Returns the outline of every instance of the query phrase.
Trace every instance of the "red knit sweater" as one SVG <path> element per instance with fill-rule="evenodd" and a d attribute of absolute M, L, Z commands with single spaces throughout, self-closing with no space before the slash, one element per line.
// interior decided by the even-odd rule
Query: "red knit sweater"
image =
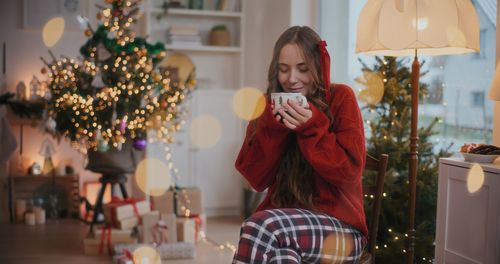
<path fill-rule="evenodd" d="M 317 193 L 313 194 L 313 204 L 317 210 L 333 216 L 357 229 L 366 236 L 367 232 L 363 202 L 361 176 L 365 161 L 365 141 L 362 117 L 354 94 L 351 88 L 345 85 L 336 84 L 331 88 L 333 98 L 329 108 L 334 119 L 333 132 L 328 132 L 328 117 L 313 105 L 309 104 L 313 113 L 312 118 L 294 131 L 287 128 L 273 118 L 269 102 L 261 116 L 255 121 L 250 122 L 247 128 L 246 138 L 236 161 L 236 168 L 248 181 L 255 190 L 262 191 L 269 187 L 267 195 L 256 211 L 274 208 L 269 200 L 276 187 L 275 177 L 286 145 L 296 140 L 304 157 L 314 169 L 314 183 Z M 250 141 L 249 137 L 256 128 L 255 134 Z"/>

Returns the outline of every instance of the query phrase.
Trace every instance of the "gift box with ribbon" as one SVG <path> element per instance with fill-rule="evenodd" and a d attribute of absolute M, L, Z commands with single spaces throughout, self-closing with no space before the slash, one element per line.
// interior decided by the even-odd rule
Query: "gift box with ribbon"
<path fill-rule="evenodd" d="M 139 200 L 131 198 L 127 199 L 120 199 L 116 197 L 113 197 L 111 202 L 104 205 L 103 210 L 107 224 L 117 228 L 130 228 L 130 225 L 136 226 L 134 225 L 138 224 L 129 218 L 135 218 L 139 219 L 140 216 L 150 211 L 150 205 L 148 201 L 144 200 Z M 130 219 L 127 222 L 126 219 Z"/>
<path fill-rule="evenodd" d="M 193 243 L 197 242 L 198 234 L 197 226 L 198 228 L 199 226 L 196 219 L 197 218 L 191 217 L 192 218 L 184 217 L 180 217 L 176 219 L 177 223 L 177 238 L 179 242 L 184 242 Z"/>
<path fill-rule="evenodd" d="M 157 226 L 158 223 L 160 219 L 160 215 L 158 211 L 153 211 L 142 215 L 142 226 L 140 230 L 140 235 L 142 244 L 143 243 L 154 243 L 155 241 L 155 232 L 153 232 Z"/>
<path fill-rule="evenodd" d="M 167 234 L 165 243 L 173 243 L 177 242 L 177 228 L 176 215 L 172 213 L 168 214 L 161 214 L 161 218 L 165 225 Z"/>
<path fill-rule="evenodd" d="M 165 214 L 174 213 L 178 216 L 188 216 L 192 214 L 199 215 L 203 213 L 202 201 L 201 196 L 201 189 L 194 187 L 188 187 L 186 188 L 176 187 L 170 189 L 161 196 L 153 196 L 150 198 L 153 209 Z"/>
<path fill-rule="evenodd" d="M 157 252 L 161 255 L 162 260 L 175 259 L 191 259 L 195 258 L 196 253 L 194 243 L 189 243 L 180 242 L 174 243 L 162 244 L 156 247 Z M 125 249 L 131 252 L 140 247 L 146 246 L 150 247 L 152 245 L 146 244 L 115 244 L 114 248 L 115 252 L 121 252 Z"/>
<path fill-rule="evenodd" d="M 118 253 L 114 256 L 113 257 L 113 262 L 117 264 L 134 264 L 134 261 L 132 253 L 127 249 L 125 248 L 119 254 L 119 251 L 114 251 Z"/>
<path fill-rule="evenodd" d="M 137 238 L 132 237 L 132 230 L 124 230 L 114 229 L 103 227 L 103 228 L 95 230 L 94 237 L 85 238 L 83 242 L 84 244 L 84 253 L 87 255 L 112 255 L 112 248 L 114 244 L 121 243 L 137 243 Z"/>

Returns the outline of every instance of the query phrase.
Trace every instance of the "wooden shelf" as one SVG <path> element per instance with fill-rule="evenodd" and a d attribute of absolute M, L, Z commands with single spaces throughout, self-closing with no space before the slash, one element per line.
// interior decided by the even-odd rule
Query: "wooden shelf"
<path fill-rule="evenodd" d="M 172 15 L 195 16 L 205 17 L 209 16 L 214 17 L 237 18 L 241 18 L 243 13 L 239 12 L 233 12 L 213 10 L 203 10 L 187 9 L 171 8 L 167 10 L 167 15 Z M 162 14 L 164 13 L 164 9 L 162 8 L 151 8 L 150 12 L 154 14 Z"/>
<path fill-rule="evenodd" d="M 51 186 L 53 179 L 59 190 L 63 190 L 67 200 L 60 200 L 58 206 L 61 211 L 66 213 L 68 217 L 79 217 L 79 179 L 78 175 L 55 176 L 55 177 L 48 175 L 16 175 L 14 176 L 9 176 L 9 192 L 10 212 L 12 220 L 18 221 L 21 219 L 15 219 L 15 203 L 17 199 L 32 200 L 34 197 L 35 192 L 44 186 Z"/>

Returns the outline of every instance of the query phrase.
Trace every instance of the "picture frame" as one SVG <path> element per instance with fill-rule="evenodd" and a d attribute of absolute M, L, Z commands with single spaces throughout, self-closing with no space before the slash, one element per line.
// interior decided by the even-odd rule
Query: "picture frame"
<path fill-rule="evenodd" d="M 23 7 L 22 5 L 23 12 L 22 25 L 24 30 L 42 30 L 44 25 L 51 19 L 55 17 L 62 17 L 65 21 L 65 30 L 76 31 L 81 30 L 80 26 L 77 19 L 78 14 L 87 17 L 88 17 L 89 11 L 90 0 L 42 0 L 44 1 L 36 0 L 23 0 Z"/>

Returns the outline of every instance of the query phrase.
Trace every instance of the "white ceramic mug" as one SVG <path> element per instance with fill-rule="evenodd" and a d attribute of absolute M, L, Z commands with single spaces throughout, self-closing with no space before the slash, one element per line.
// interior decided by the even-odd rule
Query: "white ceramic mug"
<path fill-rule="evenodd" d="M 286 93 L 282 92 L 284 93 L 271 93 L 271 102 L 274 106 L 277 110 L 278 109 L 282 108 L 284 103 L 288 100 L 297 102 L 297 103 L 303 107 L 308 107 L 308 105 L 306 97 L 300 93 Z"/>

